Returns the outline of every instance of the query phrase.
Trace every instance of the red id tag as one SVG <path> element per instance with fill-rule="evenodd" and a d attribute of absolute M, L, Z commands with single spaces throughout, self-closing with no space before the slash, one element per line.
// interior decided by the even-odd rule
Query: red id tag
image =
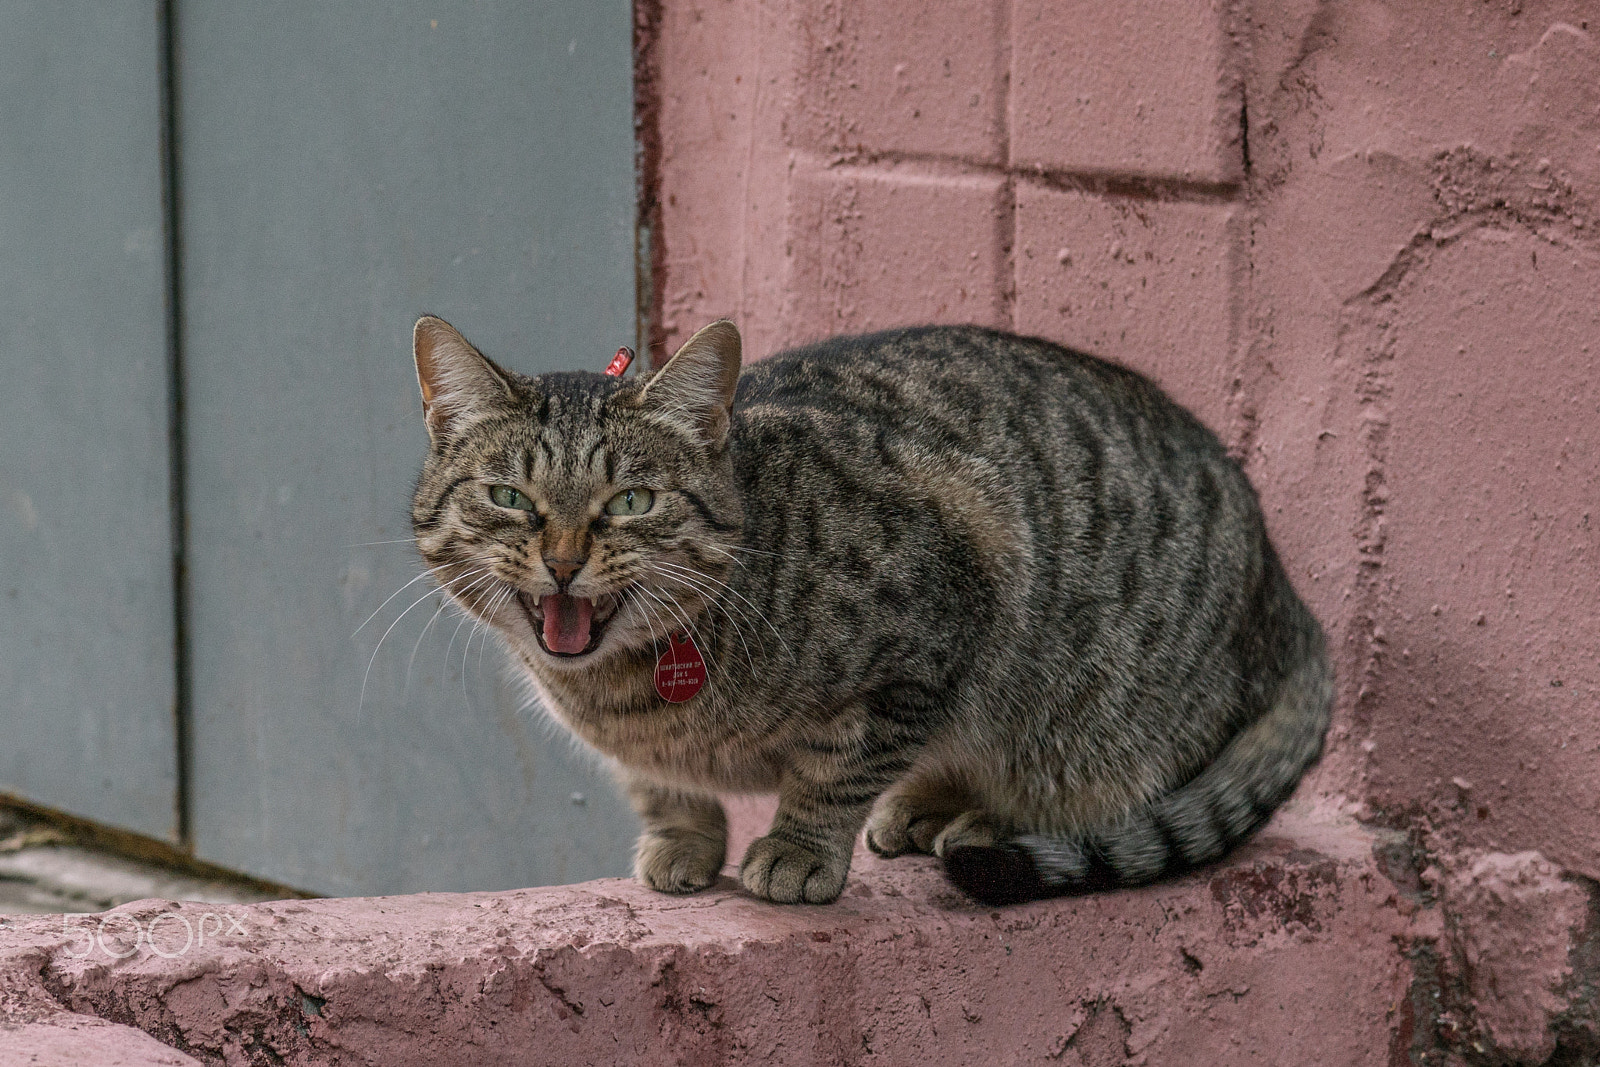
<path fill-rule="evenodd" d="M 659 658 L 655 668 L 654 681 L 656 691 L 663 700 L 675 703 L 687 701 L 702 688 L 706 680 L 705 663 L 692 637 L 687 632 L 677 631 L 668 638 L 668 646 Z"/>
<path fill-rule="evenodd" d="M 631 348 L 624 346 L 619 348 L 617 352 L 606 368 L 604 374 L 608 376 L 620 377 L 624 374 L 633 361 L 635 354 Z"/>

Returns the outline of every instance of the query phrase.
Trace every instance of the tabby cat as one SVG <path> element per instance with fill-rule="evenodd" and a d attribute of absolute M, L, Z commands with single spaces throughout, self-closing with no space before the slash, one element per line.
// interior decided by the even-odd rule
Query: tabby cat
<path fill-rule="evenodd" d="M 413 501 L 416 543 L 439 583 L 465 610 L 496 629 L 553 716 L 614 762 L 643 824 L 635 873 L 652 888 L 680 894 L 710 886 L 726 861 L 726 823 L 718 792 L 776 792 L 776 819 L 744 855 L 739 877 L 750 892 L 773 901 L 825 903 L 840 895 L 859 833 L 877 854 L 934 853 L 966 894 L 995 904 L 1148 882 L 1216 859 L 1263 824 L 1320 754 L 1330 712 L 1331 674 L 1319 625 L 1295 593 L 1268 539 L 1253 488 L 1210 431 L 1139 374 L 1047 342 L 974 327 L 929 327 L 834 339 L 772 356 L 741 370 L 741 336 L 727 320 L 702 328 L 659 370 L 629 378 L 587 373 L 516 374 L 488 360 L 443 320 L 425 316 L 415 325 L 414 354 L 432 446 Z"/>

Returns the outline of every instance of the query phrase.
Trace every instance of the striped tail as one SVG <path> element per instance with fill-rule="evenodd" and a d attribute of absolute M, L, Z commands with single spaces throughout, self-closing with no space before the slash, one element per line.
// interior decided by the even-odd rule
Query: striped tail
<path fill-rule="evenodd" d="M 1282 684 L 1273 707 L 1230 739 L 1217 758 L 1186 784 L 1128 815 L 1120 824 L 1073 839 L 1024 834 L 993 847 L 956 847 L 944 855 L 947 874 L 960 889 L 984 904 L 999 905 L 1149 883 L 1215 861 L 1262 826 L 1293 791 L 1303 773 L 1320 757 L 1331 711 L 1333 674 L 1318 640 Z"/>

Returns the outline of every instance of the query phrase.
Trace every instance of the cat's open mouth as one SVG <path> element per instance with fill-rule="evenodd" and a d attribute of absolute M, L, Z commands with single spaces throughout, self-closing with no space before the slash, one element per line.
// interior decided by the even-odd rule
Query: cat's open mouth
<path fill-rule="evenodd" d="M 601 641 L 607 624 L 614 615 L 621 601 L 619 593 L 609 593 L 593 599 L 558 593 L 535 597 L 527 593 L 519 593 L 518 597 L 544 650 L 556 656 L 580 656 L 591 652 Z"/>

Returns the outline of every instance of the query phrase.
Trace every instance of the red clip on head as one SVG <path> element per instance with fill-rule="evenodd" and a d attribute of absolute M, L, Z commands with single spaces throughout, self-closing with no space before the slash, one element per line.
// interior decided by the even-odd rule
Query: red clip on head
<path fill-rule="evenodd" d="M 621 377 L 632 363 L 635 355 L 634 351 L 626 346 L 622 346 L 617 351 L 615 355 L 606 368 L 604 372 L 607 376 Z"/>

